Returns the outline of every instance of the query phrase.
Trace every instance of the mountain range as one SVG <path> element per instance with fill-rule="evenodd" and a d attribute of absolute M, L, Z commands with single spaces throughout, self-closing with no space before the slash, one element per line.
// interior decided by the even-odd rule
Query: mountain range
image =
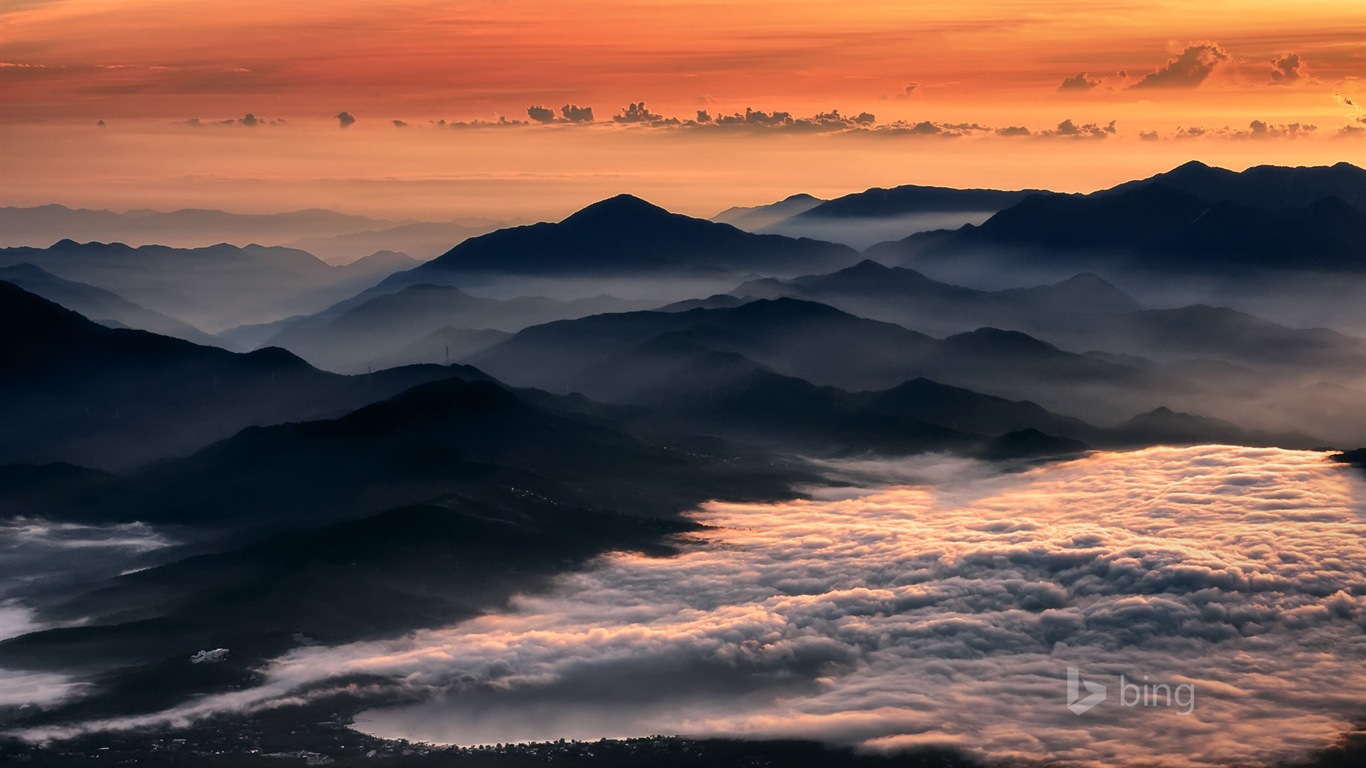
<path fill-rule="evenodd" d="M 621 195 L 590 205 L 557 223 L 543 223 L 505 229 L 465 241 L 434 260 L 388 278 L 389 284 L 453 283 L 466 273 L 491 273 L 517 276 L 534 275 L 585 276 L 698 274 L 763 271 L 781 274 L 797 274 L 819 268 L 837 268 L 857 262 L 857 253 L 848 247 L 819 241 L 748 233 L 728 225 L 674 214 L 631 195 Z"/>
<path fill-rule="evenodd" d="M 965 226 L 955 231 L 913 234 L 902 240 L 869 248 L 866 255 L 879 261 L 915 266 L 959 259 L 1074 270 L 1195 275 L 1240 275 L 1249 271 L 1301 271 L 1360 275 L 1366 272 L 1366 206 L 1366 171 L 1343 162 L 1330 168 L 1253 168 L 1238 174 L 1193 163 L 1164 174 L 1087 195 L 1035 194 L 995 214 L 979 226 Z"/>
<path fill-rule="evenodd" d="M 14 247 L 0 249 L 0 267 L 30 264 L 62 279 L 97 286 L 134 303 L 210 332 L 242 323 L 266 321 L 306 311 L 314 311 L 367 287 L 393 272 L 416 263 L 409 257 L 391 252 L 376 254 L 344 267 L 333 267 L 303 251 L 279 247 L 216 245 L 203 248 L 181 249 L 158 246 L 131 247 L 120 243 L 80 243 L 64 239 L 47 248 Z"/>
<path fill-rule="evenodd" d="M 0 282 L 0 419 L 8 426 L 0 436 L 0 464 L 62 461 L 98 467 L 127 468 L 189 451 L 230 435 L 247 426 L 316 417 L 355 408 L 420 383 L 450 376 L 451 370 L 437 366 L 400 368 L 366 376 L 346 377 L 318 370 L 282 349 L 271 348 L 240 354 L 141 331 L 105 327 L 7 282 Z"/>
<path fill-rule="evenodd" d="M 446 222 L 378 219 L 318 209 L 269 214 L 245 214 L 205 209 L 186 209 L 170 212 L 138 210 L 119 213 L 107 210 L 74 209 L 59 205 L 0 208 L 0 247 L 46 247 L 63 239 L 163 246 L 190 249 L 225 243 L 244 247 L 250 244 L 279 245 L 305 250 L 332 264 L 345 264 L 381 250 L 403 251 L 419 259 L 432 258 L 466 237 L 491 231 L 504 223 L 482 219 L 458 219 Z"/>
<path fill-rule="evenodd" d="M 618 552 L 668 558 L 695 545 L 692 512 L 707 502 L 772 502 L 848 491 L 850 462 L 948 453 L 951 466 L 1002 472 L 1103 450 L 1206 443 L 1309 449 L 1366 445 L 1366 339 L 1311 323 L 1301 327 L 1187 295 L 1212 284 L 1243 298 L 1251 272 L 1273 275 L 1255 286 L 1317 318 L 1328 311 L 1300 281 L 1350 294 L 1360 278 L 1363 171 L 1346 163 L 1328 168 L 1226 171 L 1195 164 L 1089 195 L 904 186 L 824 200 L 805 195 L 696 220 L 621 194 L 559 220 L 464 237 L 467 223 L 384 222 L 311 211 L 258 221 L 195 211 L 168 215 L 49 211 L 53 220 L 128 227 L 138 218 L 192 238 L 192 223 L 288 232 L 310 225 L 310 246 L 373 254 L 342 268 L 293 248 L 220 245 L 193 249 L 61 241 L 52 246 L 0 249 L 0 524 L 19 557 L 0 558 L 0 605 L 23 629 L 0 643 L 0 669 L 71 676 L 82 695 L 28 709 L 0 708 L 0 723 L 64 727 L 106 717 L 153 713 L 212 694 L 253 695 L 271 664 L 309 647 L 395 637 L 507 609 Z M 257 715 L 304 739 L 344 726 L 363 704 L 379 703 L 375 678 L 357 672 L 297 712 L 286 705 Z M 418 265 L 389 238 L 449 239 L 438 258 Z M 803 231 L 844 239 L 897 234 L 862 253 L 847 244 L 786 236 Z M 230 712 L 206 725 L 236 739 L 244 720 Z M 189 660 L 214 649 L 231 649 L 211 664 Z M 961 267 L 976 280 L 949 279 Z"/>

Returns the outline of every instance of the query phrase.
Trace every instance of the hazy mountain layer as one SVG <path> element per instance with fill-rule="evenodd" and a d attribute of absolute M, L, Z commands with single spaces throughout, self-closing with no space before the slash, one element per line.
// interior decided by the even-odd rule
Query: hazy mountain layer
<path fill-rule="evenodd" d="M 302 251 L 277 247 L 219 245 L 193 249 L 179 249 L 160 246 L 129 247 L 120 243 L 78 243 L 65 239 L 48 248 L 0 248 L 0 267 L 30 263 L 57 277 L 103 288 L 141 306 L 181 319 L 209 332 L 245 323 L 269 321 L 294 314 L 315 311 L 376 282 L 392 272 L 411 265 L 413 260 L 401 254 L 379 254 L 344 267 L 333 267 Z"/>

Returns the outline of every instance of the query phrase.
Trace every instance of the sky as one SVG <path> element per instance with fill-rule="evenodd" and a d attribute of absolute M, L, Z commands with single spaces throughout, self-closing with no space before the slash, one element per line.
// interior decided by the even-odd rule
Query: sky
<path fill-rule="evenodd" d="M 729 205 L 764 203 L 798 192 L 827 196 L 900 183 L 1090 190 L 1196 159 L 1238 169 L 1259 163 L 1324 164 L 1366 156 L 1366 11 L 1360 0 L 1291 3 L 998 0 L 951 4 L 817 0 L 716 2 L 363 1 L 6 0 L 0 14 L 0 204 L 133 208 L 215 207 L 258 212 L 314 207 L 393 217 L 557 217 L 595 199 L 628 190 L 685 213 L 709 215 Z"/>

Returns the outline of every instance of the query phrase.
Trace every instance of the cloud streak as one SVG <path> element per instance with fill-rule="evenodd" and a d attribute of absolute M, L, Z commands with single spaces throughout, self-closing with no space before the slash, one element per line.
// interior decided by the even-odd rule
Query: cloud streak
<path fill-rule="evenodd" d="M 845 486 L 817 491 L 813 500 L 779 505 L 709 504 L 697 516 L 713 528 L 668 560 L 617 554 L 592 571 L 566 577 L 552 594 L 520 599 L 513 612 L 387 641 L 297 650 L 268 665 L 263 687 L 205 698 L 157 715 L 76 726 L 74 730 L 183 723 L 215 713 L 280 706 L 364 681 L 421 703 L 367 713 L 362 727 L 382 735 L 461 743 L 678 732 L 688 735 L 801 736 L 889 749 L 924 743 L 960 743 L 994 758 L 1048 758 L 1106 765 L 1198 765 L 1268 759 L 1325 744 L 1347 727 L 1366 681 L 1366 544 L 1366 482 L 1314 452 L 1208 446 L 1106 454 L 1002 476 L 968 460 L 928 457 L 884 464 L 831 465 L 845 480 L 890 479 L 903 485 L 863 492 Z M 1140 677 L 1195 686 L 1199 703 L 1189 716 L 1170 709 L 1126 710 L 1113 700 L 1079 717 L 1065 708 L 1065 669 L 1076 665 L 1092 678 Z M 51 727 L 24 734 L 38 740 L 72 732 Z"/>

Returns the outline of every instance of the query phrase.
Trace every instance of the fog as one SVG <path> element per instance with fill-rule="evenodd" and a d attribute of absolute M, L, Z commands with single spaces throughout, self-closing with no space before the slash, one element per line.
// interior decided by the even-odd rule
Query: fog
<path fill-rule="evenodd" d="M 299 649 L 266 665 L 261 687 L 200 698 L 164 713 L 23 732 L 33 741 L 91 730 L 184 724 L 220 712 L 250 711 L 343 691 L 397 695 L 413 703 L 364 713 L 356 727 L 383 736 L 461 744 L 674 733 L 692 736 L 807 737 L 883 750 L 928 743 L 958 744 L 989 758 L 1042 758 L 1098 765 L 1196 765 L 1264 762 L 1326 745 L 1362 713 L 1359 694 L 1366 684 L 1366 480 L 1320 453 L 1218 446 L 1107 453 L 1003 474 L 975 461 L 938 456 L 874 463 L 827 464 L 833 482 L 806 501 L 768 505 L 711 503 L 695 513 L 710 528 L 681 542 L 681 554 L 670 559 L 614 554 L 587 572 L 562 577 L 552 592 L 516 599 L 512 611 L 389 640 Z M 1120 675 L 1130 684 L 1191 686 L 1191 707 L 1126 705 Z M 1067 707 L 1067 667 L 1109 688 L 1109 698 L 1079 715 Z"/>
<path fill-rule="evenodd" d="M 804 237 L 844 244 L 860 250 L 865 249 L 877 243 L 902 239 L 916 233 L 942 229 L 955 230 L 967 224 L 979 225 L 991 217 L 997 211 L 953 211 L 947 212 L 919 213 L 888 217 L 860 217 L 847 219 L 809 216 L 795 217 L 764 228 L 761 232 L 792 237 Z"/>
<path fill-rule="evenodd" d="M 52 522 L 37 518 L 19 517 L 0 522 L 0 638 L 11 637 L 22 633 L 13 629 L 27 620 L 17 600 L 21 597 L 32 594 L 37 584 L 47 588 L 71 579 L 106 573 L 116 574 L 137 562 L 137 556 L 169 546 L 173 543 L 165 534 L 141 523 L 102 526 Z"/>

